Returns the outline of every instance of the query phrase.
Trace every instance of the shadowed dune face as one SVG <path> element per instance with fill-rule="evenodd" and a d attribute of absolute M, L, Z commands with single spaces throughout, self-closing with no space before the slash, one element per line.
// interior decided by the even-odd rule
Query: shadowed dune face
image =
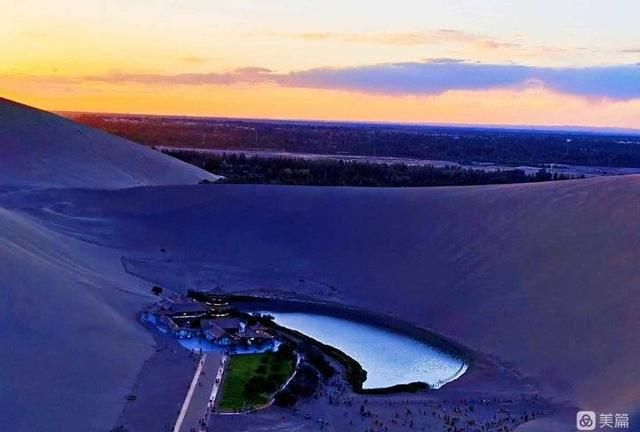
<path fill-rule="evenodd" d="M 0 147 L 2 154 L 0 161 L 0 185 L 25 188 L 74 187 L 105 188 L 121 188 L 148 185 L 195 184 L 204 179 L 214 181 L 217 177 L 197 168 L 140 145 L 76 123 L 55 115 L 0 98 Z"/>
<path fill-rule="evenodd" d="M 170 271 L 156 271 L 153 278 L 179 289 L 203 288 L 214 280 L 226 280 L 220 273 L 198 281 L 209 264 L 260 273 L 256 288 L 290 290 L 301 295 L 316 295 L 314 282 L 337 287 L 333 300 L 382 313 L 389 313 L 434 330 L 511 365 L 517 371 L 535 380 L 548 394 L 589 409 L 619 411 L 636 408 L 640 391 L 640 352 L 635 335 L 639 334 L 640 232 L 640 177 L 620 177 L 546 184 L 493 187 L 398 190 L 270 187 L 225 185 L 192 187 L 145 188 L 114 192 L 84 191 L 45 192 L 30 199 L 51 204 L 61 201 L 73 202 L 75 218 L 101 216 L 119 229 L 107 237 L 97 231 L 92 242 L 113 242 L 115 237 L 125 256 L 156 257 L 161 246 L 175 262 L 192 263 L 183 285 L 175 282 Z M 225 289 L 244 289 L 248 286 L 229 280 Z"/>
<path fill-rule="evenodd" d="M 29 216 L 0 208 L 0 344 L 2 350 L 0 364 L 0 431 L 89 431 L 109 430 L 122 409 L 122 397 L 129 392 L 143 362 L 151 353 L 152 338 L 148 332 L 135 324 L 134 317 L 138 310 L 151 300 L 145 298 L 137 280 L 122 273 L 118 260 L 119 254 L 52 231 L 49 227 L 34 222 Z"/>

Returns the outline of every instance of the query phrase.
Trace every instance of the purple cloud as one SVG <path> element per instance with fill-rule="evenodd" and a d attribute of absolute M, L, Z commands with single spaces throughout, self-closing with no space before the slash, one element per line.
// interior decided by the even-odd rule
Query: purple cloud
<path fill-rule="evenodd" d="M 438 94 L 451 90 L 478 90 L 511 87 L 521 84 L 531 77 L 526 66 L 500 66 L 468 63 L 447 60 L 421 63 L 407 63 L 385 64 L 336 69 L 332 68 L 321 68 L 291 73 L 281 79 L 280 84 L 288 86 L 362 91 L 369 93 L 398 94 Z"/>
<path fill-rule="evenodd" d="M 334 89 L 389 94 L 439 94 L 453 90 L 486 90 L 506 88 L 524 87 L 533 82 L 538 83 L 557 92 L 581 96 L 625 100 L 640 98 L 640 69 L 639 65 L 603 66 L 576 68 L 549 68 L 518 65 L 500 65 L 464 62 L 447 61 L 384 64 L 346 68 L 321 68 L 291 73 L 279 79 L 279 83 L 284 86 Z"/>
<path fill-rule="evenodd" d="M 466 62 L 453 59 L 442 59 L 422 62 L 379 64 L 342 68 L 317 68 L 287 73 L 277 73 L 268 69 L 256 67 L 247 67 L 224 73 L 195 73 L 170 75 L 154 74 L 112 74 L 84 78 L 92 81 L 115 82 L 128 82 L 154 84 L 204 85 L 209 84 L 221 85 L 271 83 L 286 87 L 341 90 L 394 95 L 435 95 L 454 90 L 486 90 L 510 88 L 522 88 L 535 83 L 557 92 L 585 97 L 627 100 L 640 99 L 640 65 L 599 66 L 578 68 L 552 68 L 505 64 L 489 64 Z"/>
<path fill-rule="evenodd" d="M 599 97 L 622 100 L 640 99 L 640 65 L 590 67 L 575 69 L 543 69 L 538 71 L 541 81 L 547 86 L 559 92 L 590 97 Z"/>

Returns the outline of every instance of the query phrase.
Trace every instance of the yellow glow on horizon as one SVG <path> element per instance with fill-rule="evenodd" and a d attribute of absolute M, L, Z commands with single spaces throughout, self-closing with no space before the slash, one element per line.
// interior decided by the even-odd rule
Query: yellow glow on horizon
<path fill-rule="evenodd" d="M 40 82 L 0 79 L 0 95 L 49 110 L 233 117 L 403 122 L 524 125 L 569 125 L 584 126 L 637 127 L 640 116 L 640 101 L 623 102 L 595 101 L 555 93 L 542 89 L 479 91 L 452 91 L 436 96 L 386 96 L 343 91 L 285 88 L 274 85 L 194 86 L 130 85 L 81 82 L 74 85 L 51 83 L 46 92 L 37 92 L 43 86 Z"/>

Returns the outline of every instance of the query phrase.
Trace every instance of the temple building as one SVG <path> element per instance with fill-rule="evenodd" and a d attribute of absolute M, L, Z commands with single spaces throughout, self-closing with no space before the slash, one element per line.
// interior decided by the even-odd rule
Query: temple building
<path fill-rule="evenodd" d="M 203 336 L 208 340 L 216 345 L 248 348 L 252 347 L 262 349 L 273 348 L 275 343 L 275 339 L 264 327 L 259 324 L 249 325 L 240 319 L 234 318 L 216 318 L 202 321 L 202 326 Z"/>
<path fill-rule="evenodd" d="M 211 295 L 206 303 L 209 308 L 210 314 L 215 317 L 228 317 L 231 311 L 231 307 L 227 299 L 223 296 L 219 296 Z"/>
<path fill-rule="evenodd" d="M 195 301 L 180 299 L 176 300 L 168 299 L 163 299 L 153 305 L 141 314 L 141 321 L 155 325 L 161 332 L 172 334 L 179 338 L 184 338 L 196 336 L 200 333 L 200 321 L 208 316 L 208 311 L 207 307 Z"/>
<path fill-rule="evenodd" d="M 234 315 L 228 301 L 222 296 L 209 296 L 205 304 L 181 297 L 163 299 L 150 307 L 141 314 L 141 321 L 153 325 L 161 332 L 181 338 L 201 337 L 216 345 L 230 349 L 257 349 L 262 350 L 275 348 L 276 340 L 265 327 L 257 323 L 250 324 Z"/>

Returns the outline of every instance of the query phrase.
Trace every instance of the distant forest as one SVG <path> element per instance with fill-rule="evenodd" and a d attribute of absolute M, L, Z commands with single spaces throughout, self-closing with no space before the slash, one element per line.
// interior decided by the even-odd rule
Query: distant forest
<path fill-rule="evenodd" d="M 520 183 L 565 180 L 573 177 L 550 173 L 543 169 L 534 175 L 528 175 L 522 170 L 483 171 L 456 167 L 411 166 L 404 164 L 388 164 L 334 160 L 290 158 L 266 158 L 255 156 L 247 157 L 243 154 L 209 154 L 191 151 L 164 151 L 165 153 L 211 172 L 225 177 L 220 183 L 245 184 L 266 184 L 323 186 L 399 187 L 454 186 Z"/>
<path fill-rule="evenodd" d="M 392 125 L 239 120 L 91 114 L 73 115 L 76 120 L 126 138 L 151 146 L 222 149 L 283 151 L 297 153 L 369 156 L 443 160 L 467 164 L 474 162 L 489 162 L 513 166 L 522 165 L 540 166 L 553 163 L 576 165 L 622 167 L 640 167 L 640 136 L 631 136 L 556 131 L 552 132 L 470 128 Z"/>

